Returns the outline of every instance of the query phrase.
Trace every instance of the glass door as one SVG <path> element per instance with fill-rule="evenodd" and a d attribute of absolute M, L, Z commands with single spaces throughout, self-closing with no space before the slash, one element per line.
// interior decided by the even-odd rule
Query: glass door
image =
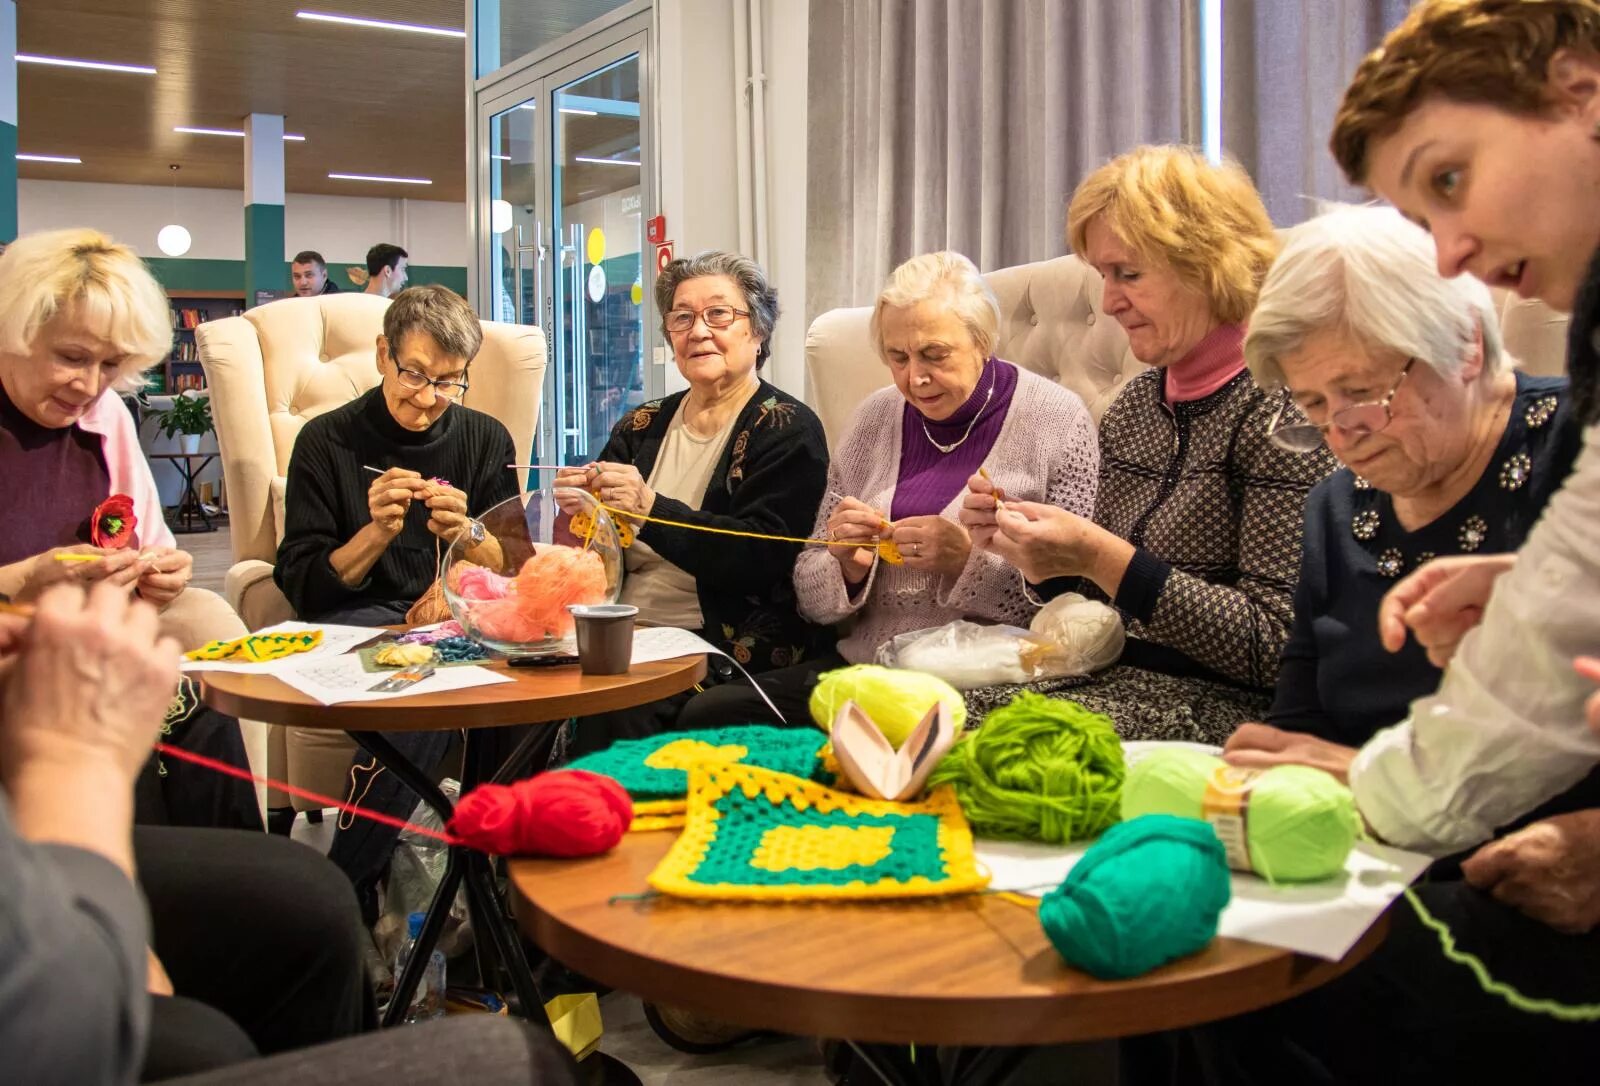
<path fill-rule="evenodd" d="M 644 258 L 646 209 L 653 206 L 649 131 L 644 94 L 646 33 L 632 33 L 601 49 L 575 47 L 520 75 L 514 86 L 481 97 L 478 111 L 483 185 L 479 190 L 480 255 L 474 301 L 485 318 L 542 326 L 546 334 L 548 360 L 536 450 L 539 463 L 584 463 L 597 457 L 617 421 L 632 408 L 662 393 L 663 376 L 653 364 L 655 323 L 648 318 L 654 265 Z"/>

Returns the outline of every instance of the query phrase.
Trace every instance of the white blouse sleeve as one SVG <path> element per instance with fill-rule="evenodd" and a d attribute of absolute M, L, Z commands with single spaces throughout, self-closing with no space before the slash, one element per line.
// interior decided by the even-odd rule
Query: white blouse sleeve
<path fill-rule="evenodd" d="M 1574 656 L 1600 653 L 1600 425 L 1589 426 L 1576 465 L 1519 552 L 1515 567 L 1500 578 L 1480 623 L 1463 640 L 1436 694 L 1413 703 L 1409 719 L 1372 737 L 1350 768 L 1350 783 L 1363 816 L 1381 839 L 1440 856 L 1480 844 L 1508 823 L 1578 783 L 1600 760 L 1600 737 L 1586 727 L 1583 703 L 1596 688 L 1572 669 Z"/>

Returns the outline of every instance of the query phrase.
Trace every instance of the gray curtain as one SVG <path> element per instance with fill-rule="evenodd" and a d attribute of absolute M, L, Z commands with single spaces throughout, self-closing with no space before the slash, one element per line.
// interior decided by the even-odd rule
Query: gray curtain
<path fill-rule="evenodd" d="M 893 266 L 918 253 L 947 248 L 963 252 L 986 271 L 1066 253 L 1065 212 L 1073 187 L 1089 170 L 1133 144 L 1198 138 L 1197 90 L 1195 0 L 810 0 L 807 320 L 833 306 L 870 304 Z"/>
<path fill-rule="evenodd" d="M 1294 225 L 1314 213 L 1316 200 L 1363 200 L 1366 194 L 1345 184 L 1328 146 L 1333 118 L 1356 66 L 1406 14 L 1408 0 L 1225 0 L 1223 8 L 1223 82 L 1222 139 L 1225 152 L 1238 159 L 1254 178 L 1274 222 L 1280 226 Z"/>

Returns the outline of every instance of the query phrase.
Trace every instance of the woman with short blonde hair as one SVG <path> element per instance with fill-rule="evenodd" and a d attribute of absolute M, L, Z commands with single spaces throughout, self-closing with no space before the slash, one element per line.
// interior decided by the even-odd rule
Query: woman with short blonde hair
<path fill-rule="evenodd" d="M 1103 277 L 1103 311 L 1122 325 L 1135 358 L 1152 368 L 1129 381 L 1101 421 L 1099 488 L 1093 518 L 1005 497 L 1003 512 L 987 479 L 973 478 L 962 518 L 981 545 L 1016 565 L 1031 584 L 1050 583 L 1047 596 L 1072 589 L 1109 601 L 1123 613 L 1130 634 L 1122 661 L 1145 672 L 1220 681 L 1264 691 L 1272 686 L 1289 627 L 1305 494 L 1333 465 L 1325 450 L 1298 457 L 1272 445 L 1266 433 L 1276 403 L 1252 382 L 1243 359 L 1244 324 L 1278 248 L 1273 227 L 1248 177 L 1235 163 L 1213 164 L 1188 147 L 1146 145 L 1120 156 L 1089 174 L 1073 195 L 1067 216 L 1073 249 Z M 1132 675 L 1120 694 L 1108 690 L 1102 708 L 1182 697 Z M 1207 738 L 1218 740 L 1264 706 L 1252 698 L 1230 719 L 1206 720 Z"/>

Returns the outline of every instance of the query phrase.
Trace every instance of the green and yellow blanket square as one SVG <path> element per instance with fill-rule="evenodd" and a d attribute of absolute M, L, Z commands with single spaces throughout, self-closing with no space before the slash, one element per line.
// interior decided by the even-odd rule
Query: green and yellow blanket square
<path fill-rule="evenodd" d="M 690 768 L 705 762 L 750 764 L 798 776 L 833 780 L 824 770 L 821 753 L 828 743 L 827 737 L 811 727 L 793 728 L 751 724 L 712 729 L 692 730 L 619 741 L 605 750 L 576 759 L 566 767 L 607 775 L 618 781 L 634 801 L 635 817 L 632 830 L 667 828 L 682 824 Z"/>
<path fill-rule="evenodd" d="M 727 900 L 790 900 L 900 898 L 956 894 L 982 889 L 990 879 L 976 864 L 971 833 L 951 788 L 938 789 L 921 803 L 893 803 L 835 791 L 813 781 L 748 765 L 703 763 L 691 770 L 686 828 L 647 881 L 659 892 L 682 897 Z"/>

